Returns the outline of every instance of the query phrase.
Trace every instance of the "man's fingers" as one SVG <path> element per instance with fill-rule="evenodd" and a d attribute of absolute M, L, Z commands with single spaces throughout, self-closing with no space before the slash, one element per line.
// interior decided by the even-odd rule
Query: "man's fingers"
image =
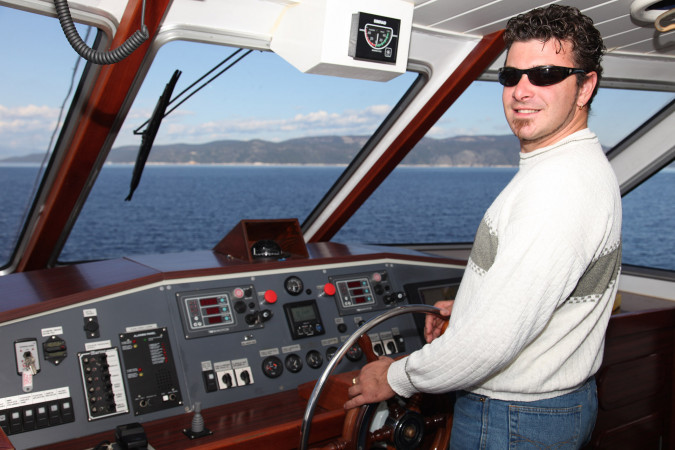
<path fill-rule="evenodd" d="M 361 406 L 367 403 L 365 400 L 364 396 L 359 394 L 349 399 L 344 405 L 344 409 L 346 410 Z"/>

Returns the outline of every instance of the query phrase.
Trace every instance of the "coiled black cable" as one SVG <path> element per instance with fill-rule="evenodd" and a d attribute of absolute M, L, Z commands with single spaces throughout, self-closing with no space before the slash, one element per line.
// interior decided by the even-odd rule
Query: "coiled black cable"
<path fill-rule="evenodd" d="M 147 27 L 144 22 L 145 6 L 145 0 L 143 0 L 142 24 L 141 29 L 138 30 L 116 49 L 109 51 L 99 51 L 91 49 L 81 38 L 76 29 L 66 0 L 54 0 L 54 3 L 60 24 L 69 43 L 78 54 L 86 60 L 99 65 L 104 65 L 117 63 L 127 57 L 149 38 L 149 32 Z"/>

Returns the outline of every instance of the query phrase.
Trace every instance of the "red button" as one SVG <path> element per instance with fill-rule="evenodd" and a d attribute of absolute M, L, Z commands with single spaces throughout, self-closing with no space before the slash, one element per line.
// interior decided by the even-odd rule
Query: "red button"
<path fill-rule="evenodd" d="M 264 294 L 264 299 L 269 303 L 275 303 L 277 300 L 277 295 L 275 291 L 271 290 L 267 290 Z"/>
<path fill-rule="evenodd" d="M 326 283 L 324 286 L 324 293 L 327 295 L 331 296 L 335 295 L 336 291 L 336 290 L 335 286 L 331 283 Z"/>

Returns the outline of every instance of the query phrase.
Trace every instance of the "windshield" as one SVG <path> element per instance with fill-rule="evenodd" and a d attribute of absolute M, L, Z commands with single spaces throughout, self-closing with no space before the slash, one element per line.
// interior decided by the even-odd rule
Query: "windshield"
<path fill-rule="evenodd" d="M 158 53 L 90 195 L 61 254 L 61 262 L 117 257 L 140 253 L 160 253 L 213 248 L 241 219 L 297 218 L 302 222 L 416 79 L 417 74 L 409 73 L 385 83 L 303 74 L 273 53 L 256 51 L 248 52 L 226 47 L 179 41 L 165 45 Z M 133 133 L 148 120 L 162 91 L 176 70 L 181 71 L 166 117 L 160 126 L 140 182 L 130 201 L 126 202 L 141 138 Z M 183 91 L 208 72 L 205 81 L 215 78 L 192 96 L 193 88 L 181 96 Z"/>
<path fill-rule="evenodd" d="M 22 229 L 24 221 L 32 202 L 51 151 L 77 82 L 81 76 L 84 66 L 67 41 L 57 19 L 0 6 L 0 41 L 2 45 L 2 82 L 0 88 L 0 196 L 3 212 L 0 216 L 0 268 L 8 263 Z M 77 30 L 90 47 L 97 31 L 78 25 Z M 33 33 L 37 29 L 41 30 L 39 34 Z"/>

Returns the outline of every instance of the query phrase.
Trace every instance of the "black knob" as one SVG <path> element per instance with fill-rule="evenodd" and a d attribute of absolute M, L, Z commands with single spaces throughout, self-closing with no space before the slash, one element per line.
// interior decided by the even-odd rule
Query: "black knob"
<path fill-rule="evenodd" d="M 273 315 L 273 314 L 269 309 L 265 309 L 261 311 L 259 315 L 262 322 L 265 322 L 271 319 Z"/>
<path fill-rule="evenodd" d="M 236 312 L 241 314 L 242 313 L 246 312 L 247 308 L 245 303 L 242 301 L 238 301 L 234 304 L 234 308 Z"/>
<path fill-rule="evenodd" d="M 244 382 L 246 385 L 250 384 L 250 375 L 247 371 L 243 371 L 240 376 L 241 376 L 241 378 Z"/>
<path fill-rule="evenodd" d="M 223 382 L 226 386 L 227 388 L 231 388 L 232 386 L 232 378 L 230 374 L 229 373 L 225 373 L 221 378 Z"/>
<path fill-rule="evenodd" d="M 245 316 L 245 320 L 248 325 L 253 325 L 259 322 L 259 318 L 257 313 L 250 313 L 252 314 L 248 314 Z"/>

